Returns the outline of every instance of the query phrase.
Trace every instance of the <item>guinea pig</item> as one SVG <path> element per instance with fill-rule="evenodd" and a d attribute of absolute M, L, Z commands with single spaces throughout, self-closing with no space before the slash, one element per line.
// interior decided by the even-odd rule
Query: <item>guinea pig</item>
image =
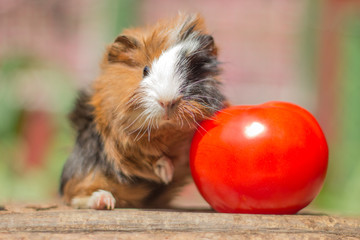
<path fill-rule="evenodd" d="M 88 90 L 80 93 L 75 108 L 69 117 L 77 133 L 76 143 L 64 166 L 61 178 L 60 191 L 65 203 L 77 208 L 109 209 L 125 207 L 144 208 L 167 208 L 176 194 L 187 182 L 190 177 L 189 162 L 189 151 L 192 138 L 201 121 L 211 118 L 215 113 L 228 105 L 226 99 L 221 91 L 220 70 L 217 58 L 217 48 L 212 37 L 207 31 L 202 17 L 197 14 L 180 14 L 173 19 L 161 21 L 153 26 L 124 30 L 106 50 L 101 65 L 101 73 Z"/>

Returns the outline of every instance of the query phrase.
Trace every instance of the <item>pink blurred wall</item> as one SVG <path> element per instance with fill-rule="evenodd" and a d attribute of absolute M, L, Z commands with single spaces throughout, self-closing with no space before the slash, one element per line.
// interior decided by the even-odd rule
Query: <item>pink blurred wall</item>
<path fill-rule="evenodd" d="M 104 34 L 103 32 L 107 30 L 105 21 L 99 21 L 102 17 L 103 3 L 96 1 L 76 0 L 78 1 L 38 1 L 16 0 L 2 0 L 0 3 L 0 57 L 17 54 L 24 54 L 33 55 L 52 66 L 58 66 L 64 70 L 74 75 L 77 80 L 76 84 L 82 86 L 94 79 L 98 68 L 98 62 L 105 48 Z"/>

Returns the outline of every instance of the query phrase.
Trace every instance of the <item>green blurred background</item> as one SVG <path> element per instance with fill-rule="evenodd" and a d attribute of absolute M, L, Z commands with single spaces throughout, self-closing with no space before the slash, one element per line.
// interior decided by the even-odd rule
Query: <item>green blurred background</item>
<path fill-rule="evenodd" d="M 284 0 L 268 1 L 257 0 L 237 1 L 185 1 L 177 0 L 173 1 L 89 0 L 68 1 L 42 0 L 33 1 L 19 0 L 0 0 L 0 203 L 19 202 L 50 201 L 57 198 L 58 183 L 62 167 L 72 147 L 75 135 L 67 120 L 67 114 L 71 111 L 77 90 L 88 86 L 99 72 L 98 65 L 106 45 L 114 40 L 123 28 L 153 23 L 161 18 L 174 16 L 178 11 L 199 12 L 205 17 L 209 29 L 220 47 L 220 59 L 223 63 L 224 91 L 234 104 L 254 104 L 272 100 L 282 100 L 297 103 L 312 112 L 319 121 L 328 139 L 330 151 L 328 174 L 323 190 L 308 209 L 348 215 L 360 215 L 360 1 L 325 0 L 321 1 L 288 1 Z M 194 194 L 194 188 L 187 188 L 183 201 L 189 201 Z"/>

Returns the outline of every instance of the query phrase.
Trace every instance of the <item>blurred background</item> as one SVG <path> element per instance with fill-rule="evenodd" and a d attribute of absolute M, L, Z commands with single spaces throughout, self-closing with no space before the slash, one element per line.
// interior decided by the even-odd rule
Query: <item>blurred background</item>
<path fill-rule="evenodd" d="M 75 134 L 68 123 L 67 114 L 71 111 L 77 90 L 88 85 L 99 73 L 98 64 L 106 47 L 124 28 L 154 23 L 159 19 L 174 16 L 178 11 L 199 12 L 205 17 L 208 27 L 220 49 L 220 59 L 223 63 L 224 91 L 233 104 L 256 104 L 271 100 L 281 100 L 293 102 L 306 108 L 315 115 L 327 136 L 330 152 L 328 174 L 323 190 L 309 208 L 325 212 L 360 216 L 360 0 L 291 1 L 285 0 L 252 0 L 230 1 L 202 0 L 177 0 L 173 1 L 159 0 L 146 1 L 118 0 L 79 0 L 75 1 L 45 0 L 0 0 L 0 203 L 15 202 L 50 201 L 58 197 L 58 184 L 62 167 L 73 146 Z M 185 191 L 183 203 L 204 204 L 194 192 L 196 188 L 189 186 Z"/>

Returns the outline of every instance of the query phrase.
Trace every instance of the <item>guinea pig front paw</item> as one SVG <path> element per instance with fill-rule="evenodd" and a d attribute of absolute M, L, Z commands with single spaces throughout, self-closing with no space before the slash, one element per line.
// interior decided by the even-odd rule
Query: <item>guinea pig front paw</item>
<path fill-rule="evenodd" d="M 111 192 L 110 192 L 103 190 L 99 190 L 95 192 L 93 192 L 88 201 L 88 207 L 93 209 L 100 210 L 110 210 L 114 209 L 116 201 Z"/>
<path fill-rule="evenodd" d="M 160 178 L 163 183 L 168 184 L 172 180 L 174 172 L 174 166 L 172 162 L 168 157 L 164 156 L 162 157 L 156 161 L 153 167 L 154 169 L 155 174 Z"/>

